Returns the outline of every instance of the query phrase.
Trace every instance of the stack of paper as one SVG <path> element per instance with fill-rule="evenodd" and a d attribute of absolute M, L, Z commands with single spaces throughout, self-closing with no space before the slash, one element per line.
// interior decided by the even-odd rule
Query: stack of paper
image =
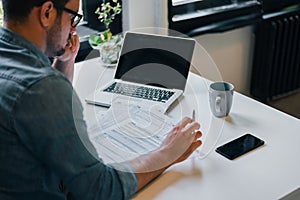
<path fill-rule="evenodd" d="M 174 124 L 170 118 L 163 114 L 153 109 L 136 105 L 130 105 L 119 102 L 113 105 L 110 109 L 105 112 L 99 112 L 97 115 L 97 123 L 90 128 L 89 132 L 89 136 L 92 142 L 95 147 L 100 158 L 103 159 L 104 163 L 108 163 L 121 162 L 132 159 L 140 155 L 145 154 L 158 148 L 165 137 L 174 126 Z"/>

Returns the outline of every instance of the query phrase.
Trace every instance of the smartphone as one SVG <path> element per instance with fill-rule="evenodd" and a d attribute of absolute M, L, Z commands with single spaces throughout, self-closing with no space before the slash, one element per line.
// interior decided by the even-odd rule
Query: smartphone
<path fill-rule="evenodd" d="M 249 133 L 246 134 L 225 144 L 221 146 L 219 146 L 216 150 L 216 152 L 231 160 L 232 160 L 254 149 L 263 145 L 264 145 L 264 141 L 254 136 Z"/>

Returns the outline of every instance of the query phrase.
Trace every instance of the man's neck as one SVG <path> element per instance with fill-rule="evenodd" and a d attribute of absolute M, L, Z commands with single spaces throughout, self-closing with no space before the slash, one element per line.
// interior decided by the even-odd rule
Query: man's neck
<path fill-rule="evenodd" d="M 33 23 L 26 22 L 10 21 L 5 21 L 3 26 L 8 29 L 23 37 L 27 40 L 34 44 L 38 48 L 43 52 L 45 52 L 45 44 L 43 44 L 44 31 L 39 29 L 38 26 Z"/>

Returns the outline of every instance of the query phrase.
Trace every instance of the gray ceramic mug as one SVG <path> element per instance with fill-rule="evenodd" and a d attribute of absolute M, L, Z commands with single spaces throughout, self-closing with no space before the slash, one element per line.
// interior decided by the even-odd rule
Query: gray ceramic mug
<path fill-rule="evenodd" d="M 219 117 L 224 117 L 228 115 L 230 111 L 232 104 L 233 95 L 234 87 L 232 84 L 225 82 L 215 82 L 211 84 L 209 88 L 209 97 L 210 107 L 212 112 L 214 116 Z"/>

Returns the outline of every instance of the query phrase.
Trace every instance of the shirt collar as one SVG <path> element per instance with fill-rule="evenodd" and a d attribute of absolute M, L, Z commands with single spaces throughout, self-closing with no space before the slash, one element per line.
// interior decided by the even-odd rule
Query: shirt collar
<path fill-rule="evenodd" d="M 48 57 L 39 49 L 32 43 L 23 37 L 8 29 L 3 27 L 0 27 L 0 38 L 1 38 L 5 40 L 11 44 L 15 44 L 16 45 L 21 46 L 29 50 L 32 54 L 36 55 L 39 59 L 48 64 L 51 65 L 51 63 Z"/>

